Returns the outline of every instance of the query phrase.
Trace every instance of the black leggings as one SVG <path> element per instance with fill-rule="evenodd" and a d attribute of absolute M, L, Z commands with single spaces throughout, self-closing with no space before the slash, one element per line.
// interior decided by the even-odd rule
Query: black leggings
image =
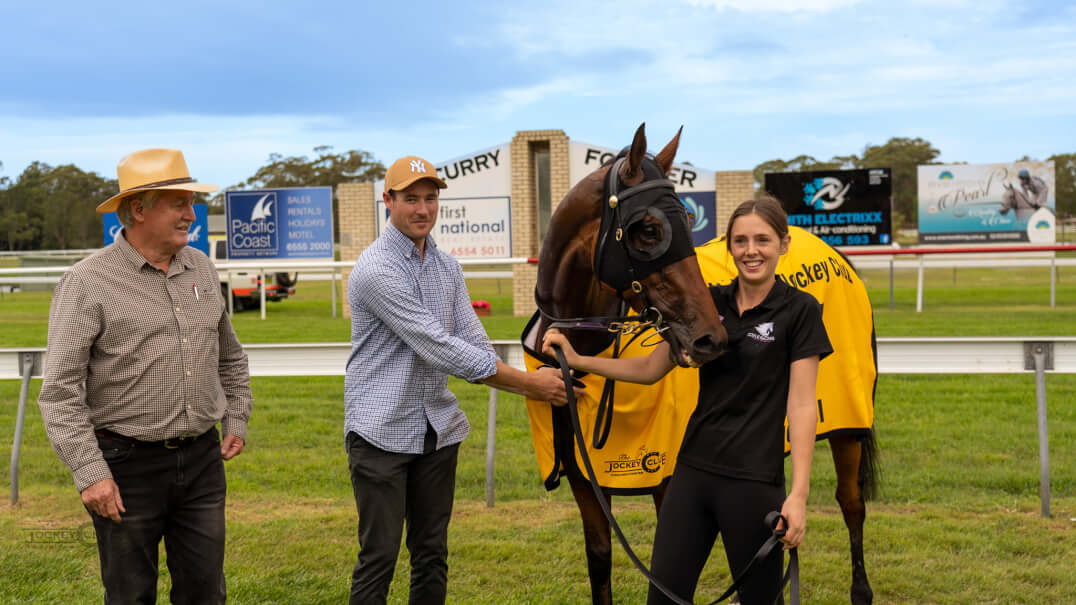
<path fill-rule="evenodd" d="M 730 571 L 737 578 L 772 532 L 763 522 L 767 512 L 781 509 L 785 496 L 783 485 L 720 476 L 680 464 L 676 468 L 660 511 L 652 555 L 651 570 L 654 577 L 684 600 L 692 600 L 701 574 L 717 536 L 721 533 Z M 782 575 L 783 551 L 776 549 L 767 559 L 757 564 L 749 580 L 738 590 L 743 605 L 773 604 Z M 673 603 L 651 584 L 647 601 L 649 605 Z"/>

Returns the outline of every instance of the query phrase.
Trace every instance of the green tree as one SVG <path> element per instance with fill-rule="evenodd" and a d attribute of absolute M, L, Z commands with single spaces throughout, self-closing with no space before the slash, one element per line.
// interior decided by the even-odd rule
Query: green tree
<path fill-rule="evenodd" d="M 16 207 L 16 200 L 7 192 L 11 184 L 9 177 L 3 176 L 0 180 L 0 249 L 13 250 L 18 250 L 28 246 L 33 239 L 37 231 L 31 223 L 30 217 L 23 211 Z M 3 165 L 0 161 L 0 170 Z"/>
<path fill-rule="evenodd" d="M 941 153 L 930 142 L 918 137 L 913 139 L 895 136 L 883 145 L 867 145 L 856 163 L 856 168 L 890 168 L 892 177 L 893 207 L 894 215 L 899 215 L 900 222 L 907 220 L 910 225 L 917 225 L 917 165 L 937 164 L 936 159 Z M 894 222 L 898 222 L 898 217 L 894 216 Z"/>
<path fill-rule="evenodd" d="M 1047 159 L 1055 162 L 1055 189 L 1056 207 L 1058 218 L 1076 216 L 1076 153 L 1050 155 Z"/>
<path fill-rule="evenodd" d="M 386 168 L 367 151 L 353 150 L 341 153 L 332 153 L 332 146 L 317 146 L 313 150 L 317 157 L 298 156 L 286 157 L 276 153 L 269 154 L 268 162 L 242 183 L 228 188 L 232 190 L 272 188 L 329 186 L 333 188 L 334 239 L 339 237 L 339 225 L 336 194 L 336 186 L 342 183 L 357 182 L 370 182 L 383 178 Z M 210 213 L 224 213 L 224 195 L 222 191 L 209 201 Z"/>
<path fill-rule="evenodd" d="M 73 165 L 52 166 L 35 161 L 21 173 L 16 182 L 3 190 L 3 205 L 0 209 L 0 235 L 9 249 L 72 249 L 99 247 L 102 242 L 102 220 L 95 210 L 96 205 L 117 191 L 117 182 L 92 172 L 87 173 Z"/>
<path fill-rule="evenodd" d="M 841 158 L 836 157 L 829 161 L 821 161 L 809 155 L 801 155 L 789 160 L 774 159 L 760 164 L 754 168 L 753 175 L 756 186 L 756 190 L 762 193 L 764 188 L 765 174 L 772 173 L 795 172 L 838 169 L 847 167 L 841 163 Z"/>
<path fill-rule="evenodd" d="M 755 166 L 754 177 L 757 185 L 761 188 L 766 172 L 780 172 L 862 168 L 887 168 L 891 169 L 893 192 L 893 215 L 894 229 L 903 224 L 917 224 L 917 165 L 935 164 L 940 152 L 930 142 L 920 138 L 893 137 L 883 145 L 866 145 L 861 155 L 835 156 L 827 161 L 820 161 L 808 155 L 802 155 L 790 160 L 771 160 Z"/>

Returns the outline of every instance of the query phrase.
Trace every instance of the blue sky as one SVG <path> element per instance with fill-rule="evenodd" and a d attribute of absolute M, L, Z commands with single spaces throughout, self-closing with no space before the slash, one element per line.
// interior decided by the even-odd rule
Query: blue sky
<path fill-rule="evenodd" d="M 387 165 L 398 156 L 416 153 L 438 162 L 509 141 L 517 130 L 559 128 L 573 139 L 613 148 L 627 144 L 635 127 L 645 120 L 652 146 L 659 149 L 682 123 L 685 130 L 677 159 L 713 170 L 748 169 L 763 161 L 806 153 L 820 159 L 852 153 L 895 136 L 924 137 L 942 151 L 941 161 L 992 162 L 1076 152 L 1076 9 L 1068 2 L 969 0 L 882 2 L 847 0 L 666 0 L 659 2 L 422 2 L 182 2 L 12 2 L 0 4 L 0 175 L 14 179 L 29 162 L 68 163 L 112 177 L 119 157 L 139 148 L 165 146 L 183 149 L 195 179 L 227 186 L 240 182 L 265 163 L 269 154 L 312 155 L 314 146 L 367 150 Z"/>

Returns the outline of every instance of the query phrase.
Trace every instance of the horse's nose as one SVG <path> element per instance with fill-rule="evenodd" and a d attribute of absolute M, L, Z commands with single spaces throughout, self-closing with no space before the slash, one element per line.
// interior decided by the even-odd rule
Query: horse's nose
<path fill-rule="evenodd" d="M 703 363 L 715 359 L 725 351 L 725 342 L 722 340 L 716 340 L 710 334 L 705 334 L 695 339 L 692 343 L 692 350 L 690 353 L 693 359 Z"/>

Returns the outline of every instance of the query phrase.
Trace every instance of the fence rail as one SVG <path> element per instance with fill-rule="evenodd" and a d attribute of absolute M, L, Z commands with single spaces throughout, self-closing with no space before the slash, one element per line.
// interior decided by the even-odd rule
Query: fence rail
<path fill-rule="evenodd" d="M 976 374 L 981 373 L 1034 373 L 1036 377 L 1036 395 L 1040 458 L 1040 495 L 1043 517 L 1049 517 L 1049 471 L 1045 379 L 1045 373 L 1076 373 L 1076 337 L 982 338 L 878 338 L 878 368 L 880 373 Z M 350 343 L 245 344 L 251 376 L 339 376 L 344 374 L 346 361 L 351 349 Z M 18 501 L 18 462 L 30 380 L 42 376 L 47 352 L 44 348 L 0 349 L 0 379 L 22 379 L 11 459 L 11 503 Z M 497 389 L 489 389 L 486 454 L 486 506 L 494 506 L 494 474 L 497 402 Z M 524 369 L 522 344 L 513 340 L 494 340 L 493 344 L 498 354 L 507 364 Z"/>
<path fill-rule="evenodd" d="M 889 308 L 895 308 L 894 291 L 895 269 L 917 269 L 916 312 L 922 312 L 924 302 L 924 273 L 926 268 L 999 268 L 1050 267 L 1050 308 L 1056 307 L 1057 267 L 1076 267 L 1076 258 L 1056 257 L 1056 252 L 1076 252 L 1076 245 L 1060 245 L 1028 246 L 967 247 L 958 248 L 926 247 L 898 248 L 882 247 L 860 248 L 844 247 L 840 249 L 845 255 L 858 257 L 853 263 L 860 269 L 889 269 Z M 279 271 L 330 271 L 330 273 L 318 273 L 316 279 L 337 280 L 338 271 L 353 267 L 353 262 L 320 260 L 298 261 L 263 259 L 265 260 L 220 262 L 216 266 L 218 270 L 238 269 L 258 272 L 262 275 Z M 10 289 L 25 283 L 53 283 L 69 266 L 0 268 L 0 284 Z M 464 267 L 477 265 L 494 266 L 525 264 L 535 264 L 538 259 L 526 257 L 513 257 L 500 259 L 457 259 Z M 465 278 L 511 278 L 507 271 L 494 272 L 465 272 Z M 334 286 L 332 301 L 332 315 L 336 317 L 336 290 Z M 262 290 L 261 318 L 266 319 L 266 307 Z"/>
<path fill-rule="evenodd" d="M 907 373 L 946 374 L 1023 373 L 1033 370 L 1028 364 L 1025 349 L 1033 343 L 1045 343 L 1050 352 L 1046 373 L 1076 373 L 1076 337 L 1047 336 L 1043 337 L 944 337 L 878 338 L 878 358 L 879 374 Z M 251 376 L 343 376 L 350 349 L 350 342 L 325 343 L 245 344 L 244 348 L 248 356 Z M 22 377 L 21 353 L 32 353 L 37 356 L 32 377 L 41 377 L 46 351 L 43 347 L 31 348 L 0 348 L 0 379 L 17 379 Z M 516 340 L 493 340 L 494 344 L 505 363 L 524 370 L 522 345 Z"/>

